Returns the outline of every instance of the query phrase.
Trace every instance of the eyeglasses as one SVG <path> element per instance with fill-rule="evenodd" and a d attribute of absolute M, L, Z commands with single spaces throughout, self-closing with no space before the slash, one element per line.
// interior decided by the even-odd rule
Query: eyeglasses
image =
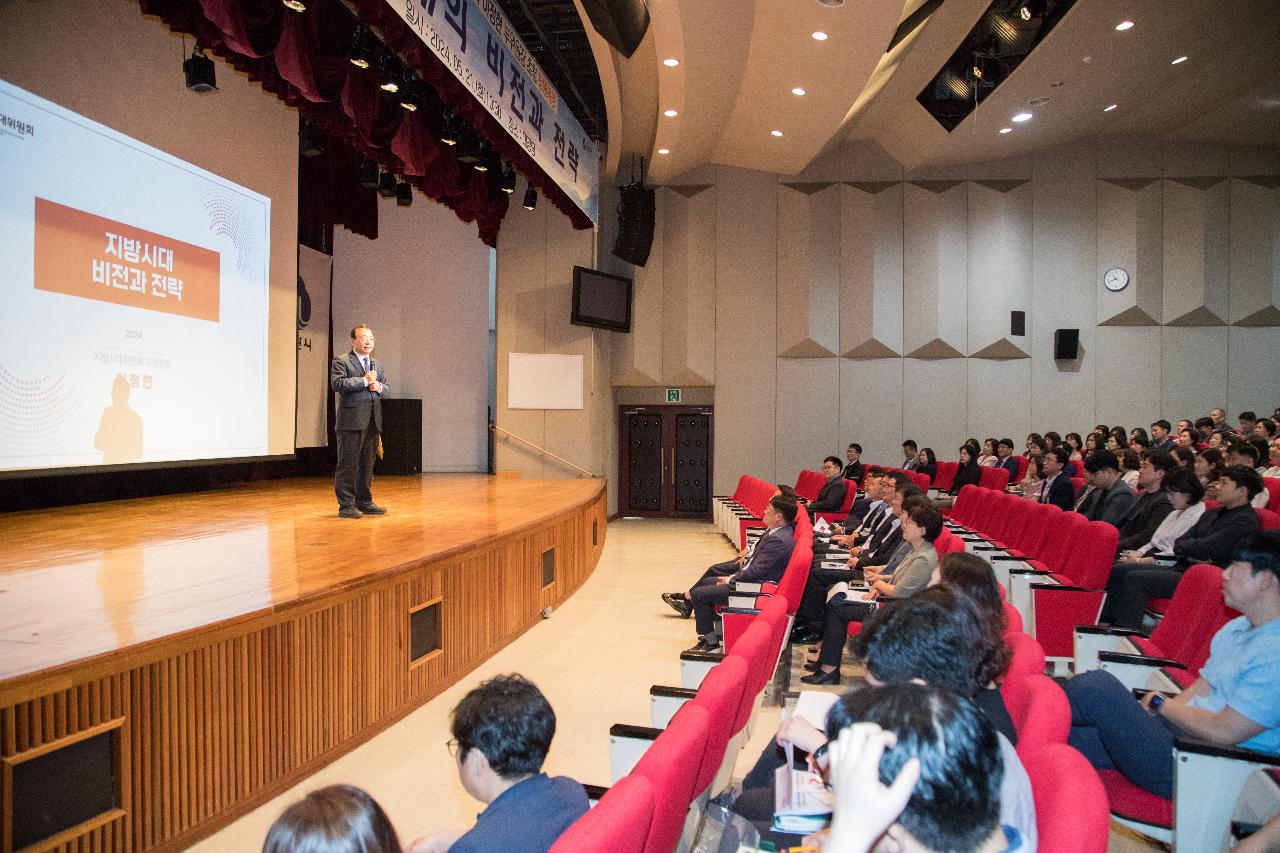
<path fill-rule="evenodd" d="M 446 742 L 446 747 L 451 757 L 456 757 L 460 745 L 458 739 L 451 739 Z"/>

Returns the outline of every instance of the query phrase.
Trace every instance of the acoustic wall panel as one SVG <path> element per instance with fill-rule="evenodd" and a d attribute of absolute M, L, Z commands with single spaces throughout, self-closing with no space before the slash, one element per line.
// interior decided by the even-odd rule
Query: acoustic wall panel
<path fill-rule="evenodd" d="M 902 459 L 900 443 L 903 432 L 903 358 L 840 360 L 839 445 L 842 449 L 855 441 L 863 446 L 862 460 L 867 464 L 898 465 Z"/>
<path fill-rule="evenodd" d="M 841 440 L 839 425 L 841 406 L 840 366 L 837 357 L 822 359 L 777 358 L 776 470 L 782 481 L 794 482 L 794 475 L 802 469 L 821 470 L 821 460 L 828 455 L 836 455 L 844 459 L 843 451 L 851 439 Z"/>
<path fill-rule="evenodd" d="M 1230 180 L 1230 238 L 1229 277 L 1230 281 L 1229 322 L 1239 326 L 1280 326 L 1280 176 L 1275 177 L 1236 179 Z"/>
<path fill-rule="evenodd" d="M 716 188 L 704 184 L 673 187 L 663 193 L 666 209 L 664 213 L 664 270 L 662 379 L 664 383 L 705 386 L 713 384 L 715 373 L 715 306 L 716 256 L 708 249 L 716 243 Z"/>
<path fill-rule="evenodd" d="M 967 182 L 968 264 L 966 289 L 973 293 L 968 300 L 967 351 L 974 358 L 1005 359 L 1029 359 L 1029 337 L 1010 335 L 1010 311 L 1029 311 L 1031 304 L 1032 266 L 1032 185 L 1030 181 L 1000 180 Z"/>
<path fill-rule="evenodd" d="M 920 181 L 908 183 L 905 188 L 904 217 L 904 349 L 907 357 L 932 359 L 963 358 L 966 351 L 967 261 L 967 185 L 961 181 Z"/>
<path fill-rule="evenodd" d="M 840 294 L 840 184 L 831 182 L 812 183 L 781 183 L 778 189 L 778 227 L 777 354 L 784 357 L 821 358 L 835 356 L 839 346 Z"/>
<path fill-rule="evenodd" d="M 903 245 L 904 185 L 901 181 L 848 182 L 840 187 L 840 354 L 847 358 L 874 359 L 901 356 L 903 341 Z"/>
<path fill-rule="evenodd" d="M 1097 262 L 1094 283 L 1098 298 L 1097 323 L 1104 326 L 1159 326 L 1162 316 L 1163 268 L 1163 245 L 1162 182 L 1154 178 L 1114 178 L 1097 182 Z M 1124 269 L 1129 277 L 1129 286 L 1118 292 L 1108 291 L 1103 284 L 1105 273 L 1114 268 Z"/>
<path fill-rule="evenodd" d="M 1215 406 L 1226 406 L 1228 393 L 1228 362 L 1227 328 L 1183 328 L 1167 326 L 1161 329 L 1161 383 L 1162 391 L 1161 414 L 1171 421 L 1185 417 L 1193 419 L 1202 416 Z"/>
<path fill-rule="evenodd" d="M 1098 380 L 1095 387 L 1096 417 L 1099 422 L 1144 427 L 1166 414 L 1161 407 L 1161 328 L 1153 326 L 1145 327 L 1100 327 L 1095 334 L 1096 362 L 1098 366 Z"/>
<path fill-rule="evenodd" d="M 1163 317 L 1165 324 L 1175 326 L 1213 326 L 1223 324 L 1228 316 L 1229 277 L 1229 235 L 1230 181 L 1222 178 L 1182 178 L 1163 180 L 1163 266 L 1164 274 Z"/>
<path fill-rule="evenodd" d="M 1030 359 L 1003 360 L 967 359 L 967 435 L 974 436 L 981 442 L 988 437 L 1011 437 L 1018 441 L 1033 429 L 1030 406 L 1032 372 Z M 956 459 L 958 455 L 956 448 L 950 448 L 946 459 Z"/>
<path fill-rule="evenodd" d="M 1228 331 L 1227 387 L 1226 400 L 1217 404 L 1224 406 L 1232 423 L 1239 412 L 1251 410 L 1268 417 L 1280 400 L 1280 333 L 1274 328 L 1253 328 L 1231 327 Z"/>
<path fill-rule="evenodd" d="M 658 386 L 662 380 L 663 338 L 664 263 L 664 229 L 665 213 L 672 191 L 668 188 L 659 188 L 656 193 L 654 237 L 648 261 L 644 267 L 635 267 L 619 260 L 626 272 L 620 273 L 633 277 L 632 326 L 630 334 L 614 336 L 614 363 L 613 384 L 620 386 Z M 606 245 L 605 236 L 602 230 L 601 245 Z"/>
<path fill-rule="evenodd" d="M 962 359 L 922 360 L 909 358 L 904 360 L 902 394 L 903 420 L 903 438 L 913 438 L 921 447 L 932 446 L 938 456 L 944 459 L 956 459 L 960 446 L 970 434 L 967 420 L 968 402 L 967 361 Z"/>

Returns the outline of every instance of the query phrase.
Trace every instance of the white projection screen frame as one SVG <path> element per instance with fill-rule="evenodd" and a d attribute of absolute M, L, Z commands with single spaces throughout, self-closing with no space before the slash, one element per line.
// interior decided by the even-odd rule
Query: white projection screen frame
<path fill-rule="evenodd" d="M 0 270 L 0 310 L 39 331 L 0 353 L 0 476 L 263 457 L 268 455 L 268 316 L 271 210 L 270 199 L 0 80 Z"/>
<path fill-rule="evenodd" d="M 508 361 L 508 394 L 507 405 L 509 409 L 530 409 L 579 410 L 583 408 L 583 355 L 541 354 L 519 353 L 511 352 Z"/>

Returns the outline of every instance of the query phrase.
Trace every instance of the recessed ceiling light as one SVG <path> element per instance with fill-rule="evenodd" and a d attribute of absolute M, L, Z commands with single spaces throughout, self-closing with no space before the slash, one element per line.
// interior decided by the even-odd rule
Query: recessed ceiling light
<path fill-rule="evenodd" d="M 673 57 L 663 60 L 663 64 L 668 67 L 675 67 L 680 64 L 679 60 Z"/>
<path fill-rule="evenodd" d="M 999 134 L 1007 134 L 1012 132 L 1013 128 L 1009 127 L 1004 127 L 999 130 Z"/>
<path fill-rule="evenodd" d="M 1116 25 L 1115 29 L 1118 31 L 1126 31 L 1130 29 L 1134 26 L 1134 22 L 1129 20 L 1125 20 Z"/>
<path fill-rule="evenodd" d="M 1180 56 L 1174 59 L 1171 63 L 1173 65 L 1177 65 L 1187 61 L 1188 57 L 1184 55 L 1185 56 Z"/>
<path fill-rule="evenodd" d="M 794 95 L 798 96 L 802 96 L 806 95 L 806 90 L 802 87 L 796 87 L 791 90 Z"/>
<path fill-rule="evenodd" d="M 818 0 L 819 4 L 827 7 L 834 8 L 844 5 L 844 0 Z"/>
<path fill-rule="evenodd" d="M 1112 104 L 1102 110 L 1105 112 L 1109 112 L 1115 110 L 1118 106 L 1118 104 Z"/>
<path fill-rule="evenodd" d="M 816 31 L 812 33 L 812 38 L 818 41 L 824 41 L 828 39 L 828 34 L 822 31 Z"/>
<path fill-rule="evenodd" d="M 778 137 L 783 137 L 783 131 L 776 129 L 770 130 L 771 136 Z"/>
<path fill-rule="evenodd" d="M 1046 96 L 1039 96 L 1031 99 L 1027 102 L 1028 106 L 1035 107 L 1041 106 L 1049 102 L 1050 98 Z"/>
<path fill-rule="evenodd" d="M 663 114 L 667 117 L 676 117 L 679 113 L 673 109 L 666 109 Z"/>
<path fill-rule="evenodd" d="M 1011 120 L 1016 123 L 1020 123 L 1028 121 L 1033 117 L 1033 114 L 1029 112 L 1021 112 L 1014 115 Z"/>
<path fill-rule="evenodd" d="M 666 155 L 670 153 L 670 149 L 665 147 L 660 148 L 656 150 L 659 155 Z"/>

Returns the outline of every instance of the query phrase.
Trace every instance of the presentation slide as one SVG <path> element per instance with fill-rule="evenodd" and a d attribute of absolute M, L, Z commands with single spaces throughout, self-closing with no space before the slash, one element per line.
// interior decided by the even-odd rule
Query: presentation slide
<path fill-rule="evenodd" d="M 0 80 L 0 311 L 10 331 L 0 351 L 0 472 L 262 456 L 267 454 L 267 357 L 270 200 Z"/>

